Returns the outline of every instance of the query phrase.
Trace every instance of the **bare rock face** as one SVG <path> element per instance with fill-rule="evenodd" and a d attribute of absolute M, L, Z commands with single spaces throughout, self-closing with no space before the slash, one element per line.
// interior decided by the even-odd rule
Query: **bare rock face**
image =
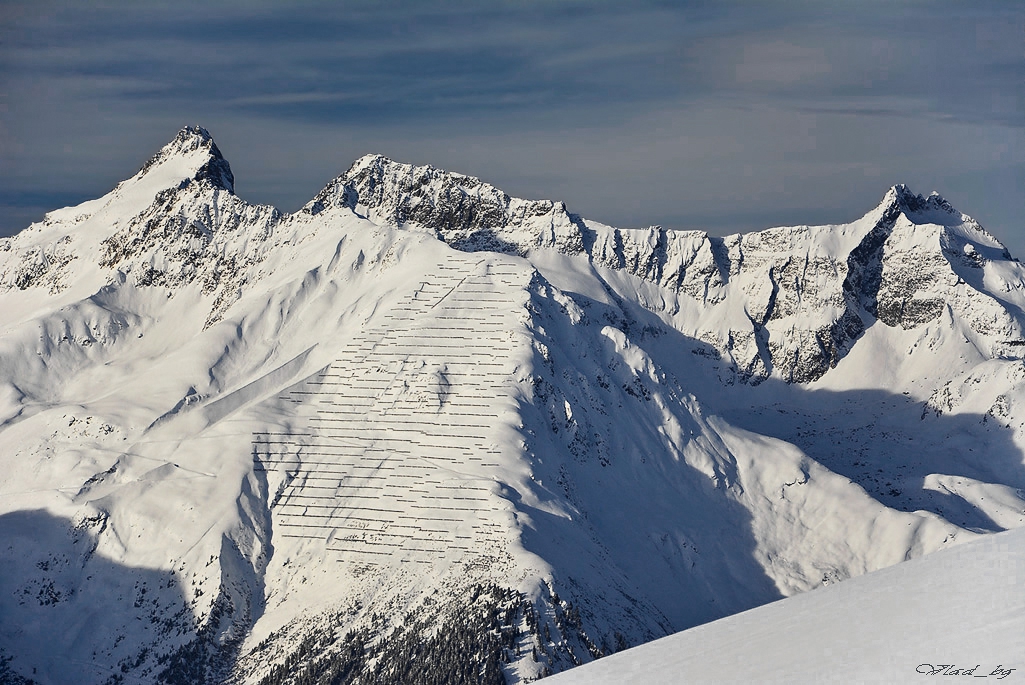
<path fill-rule="evenodd" d="M 76 258 L 74 253 L 70 248 L 72 241 L 67 235 L 52 244 L 36 247 L 28 251 L 17 266 L 13 276 L 13 286 L 20 290 L 24 290 L 34 287 L 46 287 L 52 295 L 61 291 L 64 287 L 62 275 L 63 268 Z"/>
<path fill-rule="evenodd" d="M 252 268 L 262 261 L 262 251 L 252 247 L 270 237 L 282 217 L 273 207 L 250 205 L 231 193 L 197 177 L 178 187 L 159 193 L 150 208 L 130 220 L 125 227 L 103 241 L 100 266 L 130 274 L 136 285 L 175 288 L 191 283 L 200 283 L 204 294 L 216 294 L 208 322 L 212 323 L 220 319 L 227 307 L 239 297 Z"/>
<path fill-rule="evenodd" d="M 545 200 L 529 201 L 511 198 L 500 190 L 473 177 L 450 173 L 432 167 L 401 164 L 378 155 L 368 155 L 356 161 L 347 172 L 333 181 L 303 210 L 313 216 L 330 207 L 345 207 L 366 212 L 370 219 L 384 224 L 417 227 L 432 233 L 452 246 L 465 251 L 488 250 L 516 254 L 535 247 L 553 248 L 565 252 L 581 252 L 583 248 L 581 232 L 563 204 Z"/>
<path fill-rule="evenodd" d="M 944 307 L 944 298 L 940 295 L 944 285 L 955 285 L 946 282 L 952 274 L 944 273 L 946 264 L 941 255 L 934 253 L 918 254 L 918 250 L 903 248 L 901 238 L 907 238 L 907 228 L 903 228 L 887 240 L 882 276 L 878 294 L 877 319 L 888 326 L 910 329 L 938 318 Z"/>

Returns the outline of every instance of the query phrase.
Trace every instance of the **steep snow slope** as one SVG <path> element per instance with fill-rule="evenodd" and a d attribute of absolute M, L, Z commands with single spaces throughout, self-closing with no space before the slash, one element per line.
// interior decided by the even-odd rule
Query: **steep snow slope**
<path fill-rule="evenodd" d="M 1025 589 L 1021 579 L 1025 561 L 1025 531 L 1019 529 L 991 536 L 830 587 L 785 600 L 652 642 L 551 679 L 552 685 L 617 683 L 881 683 L 910 682 L 926 676 L 987 678 L 987 682 L 1020 680 L 1025 666 Z"/>
<path fill-rule="evenodd" d="M 1020 353 L 1024 270 L 979 226 L 941 200 L 894 187 L 866 217 L 845 226 L 782 228 L 720 239 L 696 232 L 615 229 L 570 215 L 560 203 L 517 200 L 474 178 L 364 157 L 293 216 L 235 197 L 231 172 L 206 130 L 186 128 L 137 174 L 100 200 L 57 212 L 0 245 L 1 540 L 0 643 L 8 669 L 42 682 L 293 682 L 300 678 L 494 682 L 527 680 L 689 627 L 1024 523 Z"/>

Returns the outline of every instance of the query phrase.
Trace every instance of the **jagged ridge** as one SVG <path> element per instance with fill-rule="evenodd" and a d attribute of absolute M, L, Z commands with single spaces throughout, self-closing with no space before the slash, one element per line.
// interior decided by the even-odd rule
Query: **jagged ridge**
<path fill-rule="evenodd" d="M 205 155 L 186 179 L 156 194 L 150 206 L 102 241 L 101 267 L 129 272 L 137 284 L 175 287 L 188 281 L 201 281 L 205 292 L 217 294 L 207 322 L 214 323 L 241 294 L 266 252 L 261 246 L 284 222 L 296 225 L 329 209 L 364 214 L 377 223 L 424 230 L 462 251 L 495 251 L 519 255 L 546 249 L 585 257 L 597 267 L 623 271 L 700 302 L 706 308 L 746 312 L 746 317 L 724 316 L 718 326 L 683 324 L 681 330 L 710 345 L 715 354 L 727 360 L 739 381 L 757 384 L 774 373 L 790 382 L 812 382 L 837 365 L 864 330 L 875 322 L 909 329 L 939 317 L 946 302 L 955 303 L 980 334 L 1018 339 L 1021 325 L 982 300 L 983 316 L 971 312 L 980 308 L 978 290 L 959 294 L 944 292 L 949 261 L 959 268 L 982 268 L 987 260 L 1011 260 L 1006 248 L 936 193 L 925 198 L 898 184 L 888 190 L 879 206 L 849 227 L 775 229 L 721 238 L 699 231 L 676 231 L 657 226 L 646 229 L 619 229 L 579 218 L 558 201 L 517 199 L 478 179 L 426 166 L 403 165 L 380 155 L 366 155 L 330 183 L 294 217 L 285 217 L 271 208 L 251 206 L 234 196 L 232 171 L 208 132 L 199 126 L 184 128 L 127 183 L 142 181 L 152 171 L 176 159 Z M 77 255 L 70 235 L 30 251 L 5 281 L 20 289 L 43 285 L 56 292 L 65 280 L 61 273 Z M 934 239 L 919 240 L 931 225 L 942 227 Z M 841 252 L 833 255 L 822 243 L 836 242 Z M 830 233 L 844 235 L 840 241 L 821 240 Z M 905 223 L 892 235 L 901 217 Z"/>
<path fill-rule="evenodd" d="M 731 359 L 741 381 L 758 383 L 774 371 L 789 382 L 807 383 L 820 378 L 846 355 L 854 341 L 875 321 L 910 329 L 939 317 L 946 299 L 966 302 L 966 297 L 928 295 L 949 271 L 946 261 L 953 258 L 970 266 L 982 266 L 982 247 L 995 247 L 1004 261 L 1012 259 L 1005 249 L 969 217 L 958 212 L 936 192 L 924 198 L 901 184 L 888 189 L 879 206 L 867 214 L 860 227 L 774 229 L 721 239 L 699 231 L 675 231 L 656 226 L 648 229 L 617 229 L 578 218 L 558 202 L 518 200 L 475 178 L 446 172 L 430 166 L 400 164 L 379 155 L 367 155 L 329 185 L 303 210 L 314 215 L 332 206 L 364 213 L 377 223 L 423 228 L 456 248 L 467 251 L 488 250 L 522 255 L 537 249 L 554 249 L 565 254 L 586 256 L 595 266 L 624 271 L 714 307 L 730 297 L 742 301 L 749 318 L 724 329 L 686 331 L 711 344 L 721 356 Z M 944 227 L 931 248 L 915 243 L 931 268 L 920 269 L 919 258 L 893 259 L 900 242 L 890 237 L 902 216 L 905 223 L 897 237 L 907 242 L 907 233 L 927 224 Z M 827 232 L 851 234 L 842 254 L 829 254 L 816 245 Z M 967 305 L 961 313 L 979 325 L 979 333 L 993 334 L 993 325 L 969 314 Z M 999 326 L 1002 336 L 1016 337 L 1019 323 L 1005 319 Z M 961 237 L 959 254 L 948 245 L 952 228 Z"/>

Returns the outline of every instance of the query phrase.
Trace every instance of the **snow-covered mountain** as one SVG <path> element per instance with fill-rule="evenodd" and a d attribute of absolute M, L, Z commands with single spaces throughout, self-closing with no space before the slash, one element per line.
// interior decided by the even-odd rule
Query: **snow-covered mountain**
<path fill-rule="evenodd" d="M 0 246 L 0 682 L 78 683 L 523 682 L 687 628 L 1025 523 L 1024 269 L 993 237 L 942 199 L 895 186 L 863 218 L 841 226 L 775 228 L 721 239 L 702 232 L 614 228 L 570 214 L 562 203 L 518 200 L 477 179 L 367 155 L 293 215 L 234 196 L 232 171 L 205 129 L 185 128 L 135 175 L 99 199 L 54 212 Z"/>

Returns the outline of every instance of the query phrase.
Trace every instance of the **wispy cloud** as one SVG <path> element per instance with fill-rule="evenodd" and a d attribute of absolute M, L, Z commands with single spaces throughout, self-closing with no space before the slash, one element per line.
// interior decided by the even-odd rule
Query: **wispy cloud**
<path fill-rule="evenodd" d="M 775 3 L 771 4 L 534 2 L 487 3 L 297 2 L 6 3 L 0 16 L 0 100 L 0 180 L 9 198 L 50 193 L 54 203 L 97 195 L 127 175 L 184 123 L 202 123 L 212 130 L 236 171 L 238 189 L 248 198 L 295 209 L 358 155 L 372 151 L 482 176 L 515 194 L 558 197 L 586 216 L 621 224 L 705 225 L 720 231 L 770 223 L 850 219 L 871 206 L 891 182 L 908 182 L 924 193 L 934 188 L 962 202 L 996 233 L 1025 252 L 1025 203 L 1011 194 L 988 196 L 986 187 L 1025 187 L 1025 64 L 1021 49 L 1025 8 L 1004 2 Z M 1 230 L 18 230 L 25 216 L 4 210 Z"/>

